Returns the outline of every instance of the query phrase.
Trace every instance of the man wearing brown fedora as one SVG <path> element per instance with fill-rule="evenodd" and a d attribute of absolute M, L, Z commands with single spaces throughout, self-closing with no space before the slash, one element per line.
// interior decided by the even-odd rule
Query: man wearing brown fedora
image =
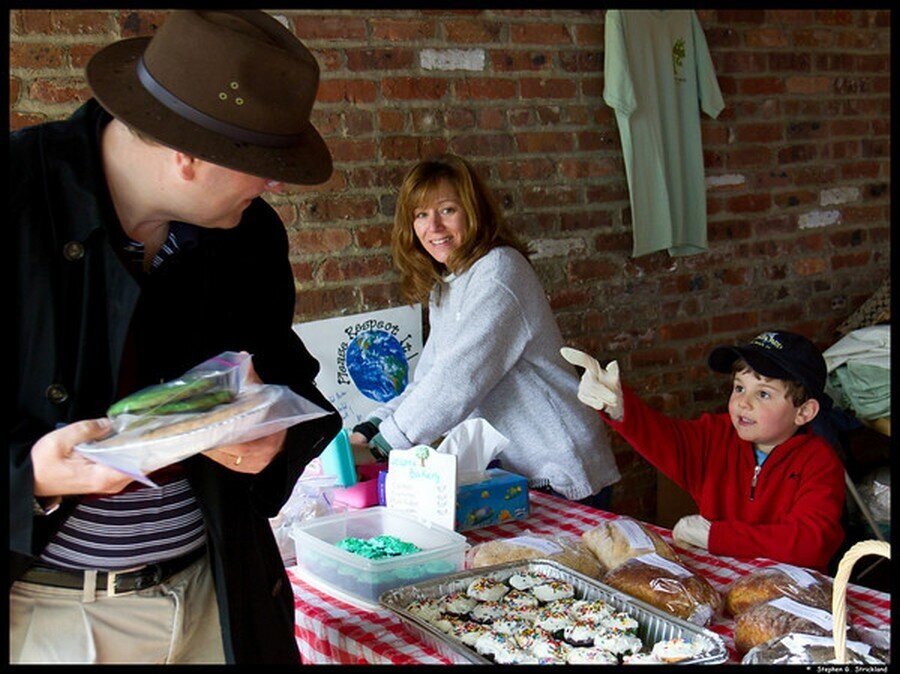
<path fill-rule="evenodd" d="M 316 60 L 297 38 L 272 17 L 258 10 L 174 11 L 153 37 L 126 39 L 102 48 L 87 64 L 87 79 L 94 96 L 68 119 L 10 133 L 16 355 L 11 370 L 16 404 L 10 436 L 10 662 L 139 663 L 298 663 L 292 592 L 267 518 L 275 517 L 307 463 L 320 453 L 340 428 L 340 418 L 313 383 L 319 367 L 292 330 L 295 292 L 284 226 L 260 194 L 281 189 L 282 183 L 317 184 L 327 180 L 332 170 L 330 152 L 309 119 L 320 78 Z M 250 352 L 260 381 L 285 385 L 333 413 L 252 442 L 213 449 L 154 474 L 159 489 L 147 488 L 115 470 L 89 462 L 71 449 L 76 443 L 103 436 L 110 426 L 101 419 L 111 402 L 144 386 L 172 378 L 225 350 Z"/>

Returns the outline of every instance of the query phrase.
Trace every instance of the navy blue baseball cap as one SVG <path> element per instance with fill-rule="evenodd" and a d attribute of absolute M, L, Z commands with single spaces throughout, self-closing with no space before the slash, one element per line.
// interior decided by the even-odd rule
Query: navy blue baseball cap
<path fill-rule="evenodd" d="M 766 377 L 799 382 L 803 385 L 809 395 L 821 401 L 827 396 L 824 392 L 827 374 L 827 367 L 820 352 L 811 341 L 799 334 L 783 331 L 770 331 L 761 333 L 748 343 L 736 346 L 720 346 L 712 350 L 708 358 L 709 367 L 715 371 L 723 373 L 730 373 L 734 362 L 739 358 L 744 360 L 755 372 Z"/>

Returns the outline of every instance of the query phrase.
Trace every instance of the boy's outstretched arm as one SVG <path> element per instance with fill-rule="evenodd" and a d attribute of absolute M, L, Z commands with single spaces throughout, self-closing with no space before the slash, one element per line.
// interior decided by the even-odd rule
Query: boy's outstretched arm
<path fill-rule="evenodd" d="M 584 373 L 579 384 L 578 399 L 585 404 L 599 411 L 605 411 L 608 416 L 617 421 L 621 421 L 623 416 L 622 399 L 622 391 L 617 360 L 612 360 L 605 370 L 598 361 L 584 352 L 568 347 L 561 347 L 560 352 L 564 359 L 574 365 L 584 368 Z"/>

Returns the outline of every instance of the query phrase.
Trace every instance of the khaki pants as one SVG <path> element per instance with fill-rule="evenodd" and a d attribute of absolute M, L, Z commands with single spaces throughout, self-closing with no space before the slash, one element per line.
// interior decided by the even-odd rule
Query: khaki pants
<path fill-rule="evenodd" d="M 204 556 L 187 568 L 175 574 L 161 584 L 144 590 L 111 596 L 88 580 L 83 591 L 16 581 L 10 589 L 10 663 L 75 663 L 86 664 L 131 663 L 156 664 L 197 663 L 220 664 L 225 662 L 217 606 L 208 557 Z"/>

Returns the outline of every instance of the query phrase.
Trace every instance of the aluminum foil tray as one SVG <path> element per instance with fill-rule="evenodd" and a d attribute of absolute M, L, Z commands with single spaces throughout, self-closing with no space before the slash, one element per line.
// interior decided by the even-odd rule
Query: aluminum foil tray
<path fill-rule="evenodd" d="M 657 641 L 680 638 L 703 644 L 703 651 L 696 657 L 682 661 L 677 664 L 721 664 L 727 660 L 727 650 L 721 637 L 713 632 L 666 613 L 646 603 L 551 560 L 532 559 L 467 570 L 424 582 L 399 587 L 382 594 L 379 599 L 380 605 L 398 616 L 407 630 L 455 664 L 493 664 L 490 660 L 416 616 L 406 611 L 406 607 L 414 600 L 433 599 L 456 591 L 465 590 L 473 579 L 480 576 L 487 576 L 504 581 L 519 570 L 538 572 L 553 578 L 567 581 L 573 585 L 576 598 L 591 600 L 599 599 L 632 616 L 639 624 L 637 635 L 648 651 Z"/>

